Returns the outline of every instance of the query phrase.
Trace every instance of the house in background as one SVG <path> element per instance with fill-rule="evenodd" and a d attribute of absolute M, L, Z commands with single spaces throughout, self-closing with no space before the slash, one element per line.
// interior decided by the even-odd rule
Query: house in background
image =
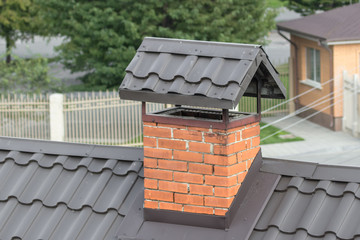
<path fill-rule="evenodd" d="M 249 114 L 227 111 L 244 95 L 256 96 L 259 104 L 261 97 L 285 97 L 284 88 L 261 46 L 179 40 L 145 39 L 127 70 L 126 76 L 119 94 L 145 101 L 170 101 L 178 105 L 192 103 L 202 109 L 181 106 L 154 113 L 147 113 L 143 103 L 144 131 L 144 148 L 102 146 L 8 138 L 0 138 L 0 239 L 60 239 L 183 240 L 229 240 L 354 239 L 360 235 L 360 167 L 329 166 L 285 160 L 263 158 L 259 149 L 259 129 L 260 113 Z M 219 107 L 223 110 L 204 109 L 207 105 Z"/>
<path fill-rule="evenodd" d="M 345 69 L 349 74 L 360 74 L 360 3 L 357 3 L 318 14 L 307 16 L 303 18 L 278 23 L 277 28 L 279 32 L 284 31 L 290 33 L 290 39 L 286 39 L 291 43 L 291 61 L 293 72 L 293 89 L 292 96 L 300 95 L 315 87 L 315 90 L 303 95 L 296 100 L 295 104 L 296 110 L 307 105 L 311 109 L 300 114 L 300 116 L 305 117 L 313 115 L 310 120 L 328 128 L 338 131 L 342 129 L 343 105 L 342 98 L 343 79 L 342 75 Z M 314 114 L 319 111 L 319 114 Z"/>

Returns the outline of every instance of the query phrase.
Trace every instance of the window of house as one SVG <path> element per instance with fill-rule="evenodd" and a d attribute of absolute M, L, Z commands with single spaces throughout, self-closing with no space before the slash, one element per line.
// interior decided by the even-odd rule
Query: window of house
<path fill-rule="evenodd" d="M 306 70 L 307 78 L 308 80 L 312 80 L 316 82 L 320 83 L 320 51 L 316 49 L 312 48 L 306 48 Z"/>

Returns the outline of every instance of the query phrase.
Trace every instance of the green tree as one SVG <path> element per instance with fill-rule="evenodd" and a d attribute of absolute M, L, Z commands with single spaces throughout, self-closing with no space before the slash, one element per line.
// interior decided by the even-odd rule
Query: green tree
<path fill-rule="evenodd" d="M 90 1 L 86 0 L 36 0 L 43 8 L 43 16 L 54 34 L 58 34 L 66 37 L 66 42 L 58 48 L 59 57 L 66 67 L 74 72 L 81 71 L 88 72 L 82 79 L 87 85 L 101 85 L 105 87 L 118 86 L 124 74 L 124 70 L 135 53 L 144 36 L 179 38 L 205 40 L 250 43 L 265 43 L 265 36 L 274 26 L 275 11 L 267 9 L 265 0 L 185 0 L 181 1 L 175 0 L 149 0 L 145 1 L 123 0 Z"/>
<path fill-rule="evenodd" d="M 31 38 L 36 31 L 36 29 L 39 29 L 38 25 L 40 22 L 36 16 L 37 8 L 32 0 L 2 0 L 0 3 L 0 36 L 4 37 L 6 44 L 6 62 L 10 64 L 11 58 L 11 49 L 15 46 L 16 40 L 21 39 L 27 39 Z"/>
<path fill-rule="evenodd" d="M 326 11 L 335 8 L 340 7 L 344 5 L 348 5 L 351 1 L 352 0 L 280 0 L 287 3 L 287 8 L 301 14 L 303 16 L 305 16 L 313 14 L 318 10 Z"/>

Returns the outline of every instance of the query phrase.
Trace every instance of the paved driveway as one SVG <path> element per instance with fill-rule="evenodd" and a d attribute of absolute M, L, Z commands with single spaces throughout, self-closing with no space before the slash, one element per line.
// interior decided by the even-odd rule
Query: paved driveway
<path fill-rule="evenodd" d="M 308 121 L 301 121 L 303 118 L 293 117 L 273 125 L 279 128 L 284 128 L 298 122 L 296 125 L 286 130 L 297 136 L 299 136 L 305 139 L 304 141 L 262 145 L 262 151 L 264 157 L 269 157 L 305 161 L 327 164 L 335 164 L 360 166 L 360 139 L 353 137 L 349 134 L 341 131 L 339 132 L 335 132 Z M 262 122 L 270 123 L 280 118 L 278 117 L 262 118 Z"/>

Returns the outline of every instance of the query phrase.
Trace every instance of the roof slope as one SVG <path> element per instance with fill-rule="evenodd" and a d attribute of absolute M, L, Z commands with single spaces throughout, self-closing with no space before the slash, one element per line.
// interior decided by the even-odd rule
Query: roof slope
<path fill-rule="evenodd" d="M 126 70 L 126 74 L 119 91 L 121 98 L 142 101 L 168 103 L 185 105 L 226 108 L 233 108 L 243 95 L 256 96 L 256 85 L 249 85 L 254 77 L 265 81 L 261 97 L 281 98 L 285 97 L 285 89 L 277 74 L 260 45 L 253 45 L 197 41 L 159 38 L 145 38 L 133 59 Z"/>
<path fill-rule="evenodd" d="M 281 178 L 267 205 L 255 227 L 250 239 L 262 240 L 269 239 L 279 240 L 285 239 L 357 239 L 360 235 L 360 168 L 352 167 L 330 166 L 299 162 L 289 162 L 268 160 L 264 162 L 262 170 L 281 174 Z"/>
<path fill-rule="evenodd" d="M 321 13 L 307 16 L 303 18 L 278 23 L 277 26 L 279 30 L 282 30 L 297 34 L 307 35 L 307 36 L 316 38 L 330 42 L 333 41 L 343 41 L 360 40 L 360 14 L 359 16 L 360 8 L 360 3 L 356 3 L 356 4 L 345 6 Z"/>
<path fill-rule="evenodd" d="M 248 186 L 248 190 L 244 192 L 245 196 L 228 229 L 225 230 L 165 223 L 146 221 L 141 217 L 142 199 L 133 205 L 131 212 L 122 223 L 118 233 L 119 239 L 124 239 L 124 233 L 131 239 L 153 239 L 162 240 L 169 239 L 180 240 L 201 239 L 199 240 L 220 239 L 239 240 L 244 239 L 259 240 L 328 239 L 357 239 L 360 235 L 360 168 L 320 165 L 312 163 L 260 158 L 260 162 L 256 159 L 239 192 Z"/>
<path fill-rule="evenodd" d="M 142 168 L 141 158 L 143 153 L 142 149 L 88 145 L 41 141 L 0 138 L 0 239 L 10 239 L 14 238 L 31 239 L 113 239 L 118 228 L 128 211 L 136 195 L 142 191 L 142 179 L 139 174 Z"/>

